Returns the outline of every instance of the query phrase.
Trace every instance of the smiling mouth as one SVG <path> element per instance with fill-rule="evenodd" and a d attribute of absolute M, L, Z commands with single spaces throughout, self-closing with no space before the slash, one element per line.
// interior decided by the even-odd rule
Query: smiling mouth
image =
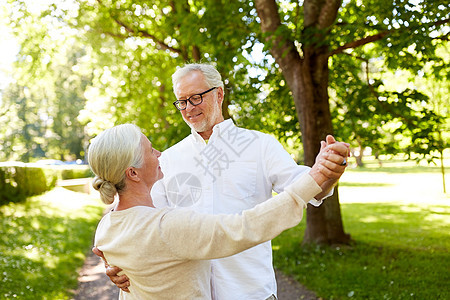
<path fill-rule="evenodd" d="M 198 114 L 188 116 L 189 121 L 190 120 L 194 120 L 200 116 L 202 115 L 202 113 L 198 113 Z"/>

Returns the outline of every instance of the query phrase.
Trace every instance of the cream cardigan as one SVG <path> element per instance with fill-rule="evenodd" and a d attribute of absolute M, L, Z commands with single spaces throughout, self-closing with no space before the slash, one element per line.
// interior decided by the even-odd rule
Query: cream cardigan
<path fill-rule="evenodd" d="M 232 255 L 274 238 L 284 230 L 295 226 L 301 221 L 306 203 L 322 190 L 309 174 L 305 174 L 293 184 L 287 187 L 284 192 L 253 208 L 234 215 L 213 215 L 201 214 L 186 208 L 170 208 L 158 209 L 142 206 L 137 206 L 121 211 L 114 211 L 105 215 L 99 223 L 95 237 L 95 244 L 104 254 L 109 264 L 120 267 L 130 280 L 130 293 L 121 292 L 119 299 L 211 299 L 210 276 L 211 269 L 208 259 L 219 258 Z"/>

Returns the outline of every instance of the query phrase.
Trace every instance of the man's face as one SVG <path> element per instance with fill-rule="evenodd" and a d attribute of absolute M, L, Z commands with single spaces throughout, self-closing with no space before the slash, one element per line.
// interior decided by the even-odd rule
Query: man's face
<path fill-rule="evenodd" d="M 212 130 L 212 127 L 223 120 L 222 116 L 221 107 L 223 96 L 221 89 L 219 88 L 207 93 L 203 95 L 203 102 L 196 106 L 194 106 L 188 102 L 186 109 L 181 111 L 182 117 L 187 124 L 196 131 L 200 133 Z M 189 73 L 180 80 L 175 88 L 177 99 L 186 99 L 195 94 L 201 93 L 211 88 L 207 84 L 203 74 L 199 71 L 194 71 Z"/>

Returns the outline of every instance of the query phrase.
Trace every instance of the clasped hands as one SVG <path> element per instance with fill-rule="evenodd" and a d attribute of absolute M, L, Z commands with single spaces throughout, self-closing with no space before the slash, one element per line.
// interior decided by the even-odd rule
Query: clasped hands
<path fill-rule="evenodd" d="M 309 173 L 317 183 L 322 188 L 323 192 L 326 192 L 332 188 L 337 182 L 344 172 L 347 165 L 347 158 L 349 155 L 349 143 L 337 142 L 332 135 L 328 135 L 325 141 L 321 141 L 321 147 L 319 153 L 316 157 L 316 160 Z"/>

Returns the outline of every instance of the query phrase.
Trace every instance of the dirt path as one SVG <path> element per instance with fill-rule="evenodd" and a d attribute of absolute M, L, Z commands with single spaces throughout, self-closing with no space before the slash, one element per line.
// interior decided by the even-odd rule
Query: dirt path
<path fill-rule="evenodd" d="M 92 299 L 101 300 L 118 299 L 119 290 L 109 279 L 106 275 L 104 265 L 101 259 L 94 254 L 92 252 L 87 258 L 78 278 L 79 284 L 73 299 L 76 300 L 85 300 Z"/>
<path fill-rule="evenodd" d="M 79 285 L 73 300 L 101 300 L 118 299 L 118 288 L 110 282 L 109 278 L 105 274 L 103 262 L 98 257 L 90 253 L 81 271 L 78 279 Z M 318 299 L 313 292 L 309 291 L 294 280 L 278 271 L 276 273 L 278 288 L 278 296 L 280 300 L 296 300 L 300 299 L 307 300 L 314 300 Z"/>

